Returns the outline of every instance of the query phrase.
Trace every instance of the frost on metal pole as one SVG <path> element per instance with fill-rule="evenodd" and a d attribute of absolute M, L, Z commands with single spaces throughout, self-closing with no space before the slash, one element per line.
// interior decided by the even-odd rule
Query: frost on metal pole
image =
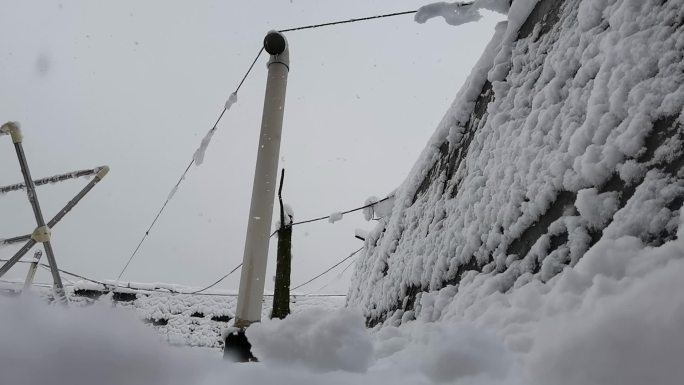
<path fill-rule="evenodd" d="M 67 302 L 62 282 L 60 277 L 50 239 L 51 235 L 50 228 L 46 225 L 38 199 L 34 183 L 32 179 L 22 144 L 23 138 L 18 122 L 9 122 L 0 127 L 0 132 L 5 133 L 10 135 L 16 151 L 27 192 L 29 201 L 32 207 L 37 226 L 31 236 L 34 241 L 42 243 L 45 250 L 53 278 L 54 284 L 55 297 L 63 303 Z"/>
<path fill-rule="evenodd" d="M 92 170 L 95 177 L 46 224 L 51 229 L 63 219 L 93 188 L 97 184 L 107 175 L 110 169 L 105 165 Z M 36 242 L 32 240 L 32 234 L 23 235 L 0 240 L 0 246 L 16 243 L 30 241 L 19 251 L 23 251 L 16 254 L 10 262 L 5 266 L 0 267 L 0 277 L 10 268 L 27 252 L 34 246 Z M 7 191 L 11 191 L 9 188 L 16 186 L 21 187 L 17 189 L 25 188 L 24 183 L 6 187 Z M 39 182 L 46 179 L 35 181 L 37 187 Z M 0 186 L 0 192 L 4 189 Z M 89 172 L 88 175 L 94 175 Z"/>
<path fill-rule="evenodd" d="M 254 359 L 249 350 L 250 346 L 244 334 L 244 329 L 252 323 L 261 321 L 261 314 L 274 199 L 286 90 L 289 67 L 289 51 L 287 41 L 280 32 L 270 31 L 264 39 L 264 49 L 271 55 L 268 64 L 268 73 L 257 158 L 243 259 L 243 264 L 235 320 L 236 332 L 228 335 L 225 342 L 225 355 L 239 361 L 245 361 Z"/>

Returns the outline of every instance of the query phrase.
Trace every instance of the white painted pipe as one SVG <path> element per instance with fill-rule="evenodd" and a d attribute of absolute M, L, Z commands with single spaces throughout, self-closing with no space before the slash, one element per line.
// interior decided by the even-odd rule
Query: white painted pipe
<path fill-rule="evenodd" d="M 285 99 L 289 65 L 289 49 L 286 39 L 280 32 L 271 31 L 264 40 L 264 49 L 271 55 L 268 64 L 268 75 L 257 158 L 248 223 L 235 321 L 235 327 L 244 328 L 261 320 L 261 314 L 273 210 Z"/>
<path fill-rule="evenodd" d="M 22 292 L 22 293 L 30 290 L 34 280 L 38 265 L 42 256 L 42 250 L 38 250 L 34 253 L 34 257 L 28 270 L 27 275 Z"/>

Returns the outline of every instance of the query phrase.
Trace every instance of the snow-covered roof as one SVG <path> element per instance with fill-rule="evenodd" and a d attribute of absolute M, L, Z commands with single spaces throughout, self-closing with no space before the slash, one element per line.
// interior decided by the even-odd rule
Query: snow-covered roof
<path fill-rule="evenodd" d="M 163 340 L 173 345 L 219 349 L 223 347 L 222 332 L 231 326 L 237 302 L 237 295 L 223 292 L 213 292 L 204 295 L 155 292 L 150 291 L 144 288 L 159 287 L 159 284 L 144 284 L 130 285 L 138 289 L 123 289 L 111 292 L 100 287 L 79 281 L 76 286 L 67 286 L 66 293 L 71 306 L 86 306 L 98 303 L 113 306 L 124 311 L 134 312 L 142 321 L 154 329 Z M 345 303 L 345 296 L 322 295 L 304 296 L 292 295 L 291 300 L 291 312 L 295 314 L 311 308 L 330 310 L 343 307 Z M 262 315 L 263 319 L 270 318 L 273 296 L 266 295 L 263 302 Z M 0 294 L 10 294 L 22 288 L 22 283 L 13 284 L 3 283 L 0 287 Z M 40 296 L 48 300 L 52 300 L 52 290 L 48 287 L 33 286 L 33 290 Z"/>
<path fill-rule="evenodd" d="M 491 291 L 507 292 L 534 280 L 546 282 L 567 266 L 574 266 L 596 242 L 634 235 L 647 245 L 659 245 L 675 238 L 684 194 L 683 118 L 684 94 L 684 8 L 681 1 L 657 2 L 553 0 L 515 0 L 509 12 L 509 20 L 498 25 L 493 38 L 404 183 L 398 188 L 392 214 L 367 236 L 365 253 L 359 260 L 349 294 L 349 304 L 362 308 L 371 325 L 391 317 L 393 312 L 414 311 L 422 293 L 441 291 L 456 299 L 463 277 L 481 273 L 491 277 Z"/>

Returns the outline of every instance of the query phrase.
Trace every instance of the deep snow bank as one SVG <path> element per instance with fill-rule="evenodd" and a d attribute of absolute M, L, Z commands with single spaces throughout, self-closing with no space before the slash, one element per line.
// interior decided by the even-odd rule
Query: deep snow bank
<path fill-rule="evenodd" d="M 658 246 L 674 238 L 684 197 L 683 115 L 684 97 L 684 0 L 632 0 L 514 0 L 507 23 L 502 24 L 403 185 L 397 191 L 393 215 L 383 220 L 367 237 L 365 254 L 358 262 L 347 304 L 361 308 L 370 325 L 385 321 L 398 322 L 425 316 L 426 303 L 439 292 L 440 303 L 468 303 L 475 308 L 484 307 L 467 290 L 466 283 L 481 282 L 484 298 L 548 282 L 567 266 L 576 266 L 591 250 L 630 236 L 631 246 Z"/>
<path fill-rule="evenodd" d="M 268 320 L 247 330 L 261 364 L 234 364 L 221 359 L 221 354 L 169 346 L 131 314 L 102 302 L 86 307 L 53 305 L 28 297 L 0 299 L 0 379 L 3 384 L 41 385 L 134 384 L 157 385 L 248 383 L 253 384 L 384 384 L 409 385 L 434 384 L 481 385 L 641 385 L 645 384 L 678 385 L 684 377 L 684 328 L 684 223 L 680 224 L 677 239 L 654 248 L 633 237 L 599 241 L 573 268 L 567 268 L 545 283 L 536 280 L 504 294 L 498 290 L 497 274 L 465 274 L 456 297 L 452 286 L 423 295 L 416 320 L 366 330 L 362 316 L 353 309 L 308 309 L 282 320 Z"/>

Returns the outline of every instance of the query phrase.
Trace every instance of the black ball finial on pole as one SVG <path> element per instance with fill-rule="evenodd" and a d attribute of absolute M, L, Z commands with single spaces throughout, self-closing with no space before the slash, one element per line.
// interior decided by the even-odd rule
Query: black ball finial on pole
<path fill-rule="evenodd" d="M 285 39 L 283 35 L 278 32 L 274 31 L 268 33 L 264 39 L 264 49 L 271 55 L 277 55 L 281 54 L 285 51 L 287 44 Z"/>

